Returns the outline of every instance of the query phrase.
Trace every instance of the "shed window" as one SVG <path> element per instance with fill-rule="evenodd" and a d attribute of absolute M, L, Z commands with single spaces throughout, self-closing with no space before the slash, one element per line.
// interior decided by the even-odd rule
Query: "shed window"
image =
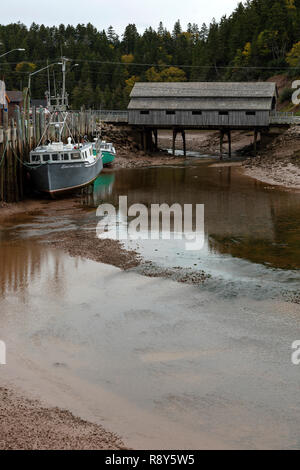
<path fill-rule="evenodd" d="M 68 161 L 69 159 L 69 154 L 63 154 L 62 157 L 64 161 Z"/>
<path fill-rule="evenodd" d="M 44 155 L 43 158 L 43 162 L 48 162 L 50 159 L 50 155 Z"/>
<path fill-rule="evenodd" d="M 194 110 L 196 111 L 192 111 L 192 115 L 202 115 L 202 111 L 198 110 Z"/>
<path fill-rule="evenodd" d="M 229 114 L 229 112 L 225 111 L 220 111 L 219 114 L 221 116 L 228 116 Z"/>
<path fill-rule="evenodd" d="M 254 111 L 248 111 L 247 113 L 246 111 L 246 116 L 255 116 L 256 114 L 256 112 Z"/>
<path fill-rule="evenodd" d="M 148 115 L 151 113 L 149 111 L 145 110 L 144 111 L 140 111 L 140 114 L 143 115 Z"/>
<path fill-rule="evenodd" d="M 52 154 L 52 160 L 55 161 L 59 161 L 60 159 L 60 155 L 56 154 Z"/>
<path fill-rule="evenodd" d="M 33 163 L 40 163 L 40 155 L 32 155 L 32 159 L 31 157 Z"/>
<path fill-rule="evenodd" d="M 165 112 L 167 113 L 165 114 L 170 115 L 174 115 L 177 113 L 174 111 L 169 110 Z"/>

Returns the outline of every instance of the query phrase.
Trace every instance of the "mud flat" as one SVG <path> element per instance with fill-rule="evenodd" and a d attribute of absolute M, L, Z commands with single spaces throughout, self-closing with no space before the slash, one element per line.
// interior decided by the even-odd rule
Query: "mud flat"
<path fill-rule="evenodd" d="M 117 241 L 108 239 L 106 240 L 100 240 L 96 238 L 96 234 L 94 230 L 89 232 L 83 231 L 69 231 L 58 234 L 50 235 L 44 239 L 50 246 L 62 249 L 72 257 L 80 257 L 92 260 L 98 262 L 111 265 L 126 270 L 139 266 L 141 260 L 137 253 L 133 251 L 123 249 L 121 243 Z"/>
<path fill-rule="evenodd" d="M 277 138 L 268 146 L 260 152 L 260 155 L 255 158 L 250 158 L 244 162 L 244 174 L 258 180 L 274 186 L 281 186 L 287 188 L 300 190 L 300 131 L 299 127 L 293 127 Z"/>

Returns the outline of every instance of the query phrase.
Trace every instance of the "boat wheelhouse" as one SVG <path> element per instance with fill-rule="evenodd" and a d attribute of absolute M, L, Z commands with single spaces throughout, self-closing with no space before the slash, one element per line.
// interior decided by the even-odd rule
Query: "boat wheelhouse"
<path fill-rule="evenodd" d="M 115 148 L 112 143 L 107 143 L 106 141 L 102 141 L 100 145 L 100 147 L 103 157 L 103 165 L 109 165 L 113 163 L 116 157 L 116 152 Z"/>

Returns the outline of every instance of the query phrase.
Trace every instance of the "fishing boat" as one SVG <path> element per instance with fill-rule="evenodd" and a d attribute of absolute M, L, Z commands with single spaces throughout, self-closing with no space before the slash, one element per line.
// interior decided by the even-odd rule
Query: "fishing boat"
<path fill-rule="evenodd" d="M 107 143 L 106 141 L 102 141 L 100 147 L 103 157 L 103 164 L 104 166 L 111 165 L 114 161 L 116 157 L 116 152 L 115 148 L 112 143 Z"/>
<path fill-rule="evenodd" d="M 67 145 L 62 142 L 52 142 L 47 145 L 38 147 L 30 152 L 30 161 L 27 165 L 33 186 L 38 191 L 53 194 L 65 191 L 74 190 L 85 186 L 93 182 L 98 176 L 103 168 L 102 154 L 99 146 L 94 155 L 94 144 L 90 142 L 79 144 L 72 143 L 72 138 L 69 136 Z"/>
<path fill-rule="evenodd" d="M 101 147 L 101 140 L 96 138 L 94 142 L 84 141 L 77 144 L 70 134 L 67 145 L 61 140 L 65 128 L 69 129 L 68 122 L 68 96 L 65 90 L 65 81 L 66 65 L 67 59 L 62 58 L 63 74 L 63 85 L 61 97 L 51 97 L 49 91 L 48 98 L 48 108 L 50 112 L 50 117 L 43 136 L 37 147 L 30 152 L 30 160 L 26 165 L 28 169 L 33 186 L 37 191 L 48 193 L 54 195 L 61 192 L 73 190 L 86 186 L 93 182 L 98 176 L 103 168 L 103 161 Z M 55 141 L 50 141 L 43 143 L 45 136 L 52 135 L 51 128 L 54 128 Z"/>

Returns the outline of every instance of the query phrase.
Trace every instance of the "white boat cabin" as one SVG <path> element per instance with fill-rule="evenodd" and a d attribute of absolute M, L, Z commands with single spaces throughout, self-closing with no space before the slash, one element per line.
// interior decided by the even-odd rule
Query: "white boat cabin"
<path fill-rule="evenodd" d="M 56 163 L 65 162 L 63 163 L 74 162 L 82 162 L 93 163 L 96 157 L 93 147 L 93 143 L 75 144 L 71 144 L 71 138 L 68 139 L 68 144 L 64 144 L 63 142 L 53 142 L 47 145 L 38 147 L 34 150 L 30 152 L 30 164 Z"/>
<path fill-rule="evenodd" d="M 106 141 L 102 141 L 100 147 L 101 151 L 104 151 L 109 152 L 113 154 L 116 154 L 116 151 L 112 143 L 107 143 Z"/>

